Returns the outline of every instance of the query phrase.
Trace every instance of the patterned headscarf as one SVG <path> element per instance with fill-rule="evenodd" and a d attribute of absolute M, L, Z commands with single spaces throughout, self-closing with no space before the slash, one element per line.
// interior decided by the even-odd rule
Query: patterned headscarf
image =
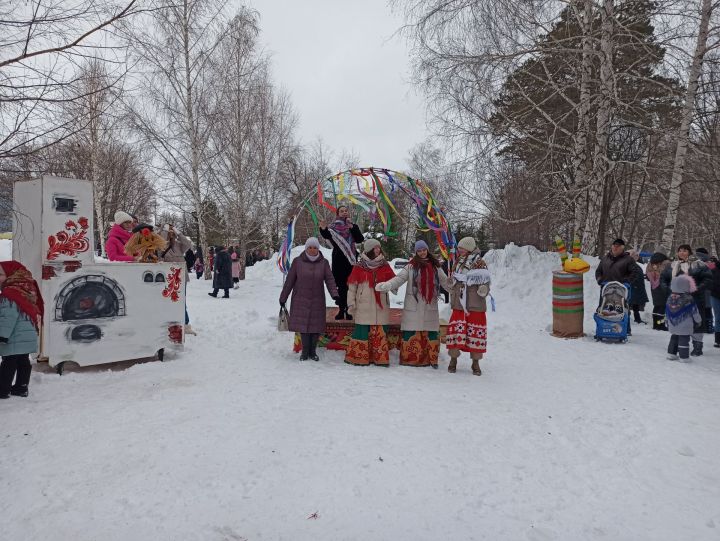
<path fill-rule="evenodd" d="M 0 264 L 7 277 L 0 291 L 0 297 L 5 298 L 15 303 L 21 313 L 25 314 L 35 327 L 39 331 L 39 320 L 44 316 L 44 304 L 38 284 L 33 278 L 30 272 L 19 262 L 13 260 L 0 262 Z"/>

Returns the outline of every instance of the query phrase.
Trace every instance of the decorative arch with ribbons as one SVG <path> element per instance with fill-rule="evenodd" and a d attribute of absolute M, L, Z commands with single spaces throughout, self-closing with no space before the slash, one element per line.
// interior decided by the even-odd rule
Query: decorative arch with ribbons
<path fill-rule="evenodd" d="M 456 241 L 449 222 L 428 185 L 403 173 L 383 168 L 369 167 L 346 170 L 318 182 L 315 189 L 305 197 L 287 226 L 286 234 L 277 259 L 278 266 L 283 273 L 288 273 L 290 265 L 290 252 L 294 244 L 295 225 L 300 214 L 306 209 L 317 228 L 319 220 L 313 206 L 323 207 L 336 214 L 338 206 L 351 205 L 363 210 L 374 221 L 382 225 L 384 236 L 391 237 L 396 235 L 393 222 L 393 214 L 399 216 L 396 206 L 399 197 L 407 197 L 413 202 L 417 212 L 417 228 L 421 231 L 433 231 L 443 257 L 452 261 L 454 257 Z"/>

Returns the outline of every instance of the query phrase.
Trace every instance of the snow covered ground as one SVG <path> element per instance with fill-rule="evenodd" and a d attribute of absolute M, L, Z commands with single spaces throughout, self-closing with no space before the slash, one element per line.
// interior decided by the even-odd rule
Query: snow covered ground
<path fill-rule="evenodd" d="M 192 280 L 189 290 L 189 312 L 199 336 L 189 337 L 184 351 L 170 362 L 138 364 L 121 371 L 95 370 L 59 375 L 33 372 L 29 399 L 14 398 L 0 403 L 0 516 L 4 517 L 0 538 L 24 540 L 443 540 L 720 540 L 720 353 L 706 337 L 706 355 L 688 365 L 664 360 L 668 335 L 637 325 L 628 345 L 596 344 L 592 339 L 562 340 L 551 337 L 551 270 L 557 266 L 557 256 L 513 246 L 486 256 L 493 275 L 497 312 L 489 314 L 490 340 L 482 377 L 473 377 L 465 355 L 456 374 L 447 374 L 447 355 L 443 349 L 440 370 L 399 367 L 395 351 L 390 369 L 344 365 L 341 353 L 321 351 L 322 361 L 300 363 L 290 349 L 290 335 L 275 332 L 281 277 L 270 260 L 249 269 L 248 278 L 229 300 L 208 298 L 209 282 Z M 586 275 L 586 333 L 594 329 L 590 316 L 599 292 L 590 275 Z"/>

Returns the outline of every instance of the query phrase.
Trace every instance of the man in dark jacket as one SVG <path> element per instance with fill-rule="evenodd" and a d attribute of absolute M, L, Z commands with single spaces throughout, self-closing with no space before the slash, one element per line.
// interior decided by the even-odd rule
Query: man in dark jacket
<path fill-rule="evenodd" d="M 625 241 L 618 237 L 612 244 L 609 252 L 601 258 L 595 274 L 598 284 L 602 284 L 606 282 L 615 281 L 625 284 L 631 284 L 642 279 L 642 270 L 631 256 L 625 249 Z"/>
<path fill-rule="evenodd" d="M 232 262 L 230 256 L 224 247 L 218 246 L 215 250 L 214 270 L 213 281 L 213 292 L 207 294 L 216 298 L 220 289 L 224 289 L 224 296 L 221 298 L 229 298 L 229 289 L 233 286 L 232 279 Z"/>
<path fill-rule="evenodd" d="M 642 270 L 632 257 L 625 249 L 625 241 L 620 238 L 614 240 L 608 253 L 602 257 L 598 266 L 595 274 L 597 282 L 601 285 L 607 282 L 616 281 L 625 284 L 639 283 L 643 279 Z M 631 335 L 630 323 L 628 320 L 628 335 Z"/>

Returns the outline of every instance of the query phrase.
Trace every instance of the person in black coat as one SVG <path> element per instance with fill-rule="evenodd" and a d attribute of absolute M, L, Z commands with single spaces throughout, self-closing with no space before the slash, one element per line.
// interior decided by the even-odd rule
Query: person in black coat
<path fill-rule="evenodd" d="M 714 317 L 714 332 L 715 340 L 714 347 L 720 348 L 720 263 L 717 257 L 712 256 L 708 262 L 708 266 L 711 270 L 712 278 L 710 289 L 710 299 Z"/>
<path fill-rule="evenodd" d="M 195 254 L 191 248 L 186 251 L 186 252 L 184 256 L 186 263 L 188 273 L 192 272 L 192 271 L 196 258 Z"/>
<path fill-rule="evenodd" d="M 669 258 L 664 254 L 660 252 L 656 252 L 651 257 L 646 269 L 646 279 L 650 282 L 653 305 L 653 330 L 667 331 L 665 319 L 666 303 L 670 293 L 669 289 L 662 283 L 661 276 L 666 267 L 670 265 Z"/>
<path fill-rule="evenodd" d="M 649 300 L 646 290 L 645 281 L 642 269 L 638 264 L 639 256 L 638 251 L 632 250 L 630 254 L 634 261 L 637 269 L 633 269 L 632 276 L 631 289 L 629 303 L 634 315 L 634 322 L 639 324 L 644 322 L 641 317 L 641 312 L 645 311 L 645 305 Z"/>
<path fill-rule="evenodd" d="M 340 205 L 337 210 L 336 220 L 329 226 L 324 220 L 319 222 L 321 236 L 330 241 L 333 247 L 332 256 L 332 271 L 338 291 L 339 297 L 338 301 L 339 311 L 335 318 L 337 320 L 347 319 L 352 321 L 352 316 L 347 313 L 347 299 L 348 289 L 347 280 L 353 268 L 353 259 L 357 258 L 357 252 L 354 244 L 363 242 L 364 238 L 358 226 L 349 220 L 349 207 Z"/>
<path fill-rule="evenodd" d="M 213 282 L 213 292 L 207 294 L 216 298 L 220 289 L 224 289 L 224 296 L 221 298 L 229 298 L 229 289 L 233 286 L 232 275 L 232 264 L 230 256 L 224 247 L 218 246 L 215 250 Z"/>
<path fill-rule="evenodd" d="M 695 331 L 692 337 L 693 349 L 689 355 L 698 356 L 703 355 L 703 335 L 707 327 L 705 312 L 705 302 L 706 292 L 712 285 L 712 274 L 710 269 L 705 263 L 693 256 L 692 248 L 686 244 L 678 246 L 677 253 L 677 259 L 662 272 L 661 279 L 662 283 L 669 289 L 672 279 L 679 275 L 687 274 L 694 279 L 696 286 L 696 291 L 692 294 L 701 316 L 701 323 L 695 326 Z"/>

